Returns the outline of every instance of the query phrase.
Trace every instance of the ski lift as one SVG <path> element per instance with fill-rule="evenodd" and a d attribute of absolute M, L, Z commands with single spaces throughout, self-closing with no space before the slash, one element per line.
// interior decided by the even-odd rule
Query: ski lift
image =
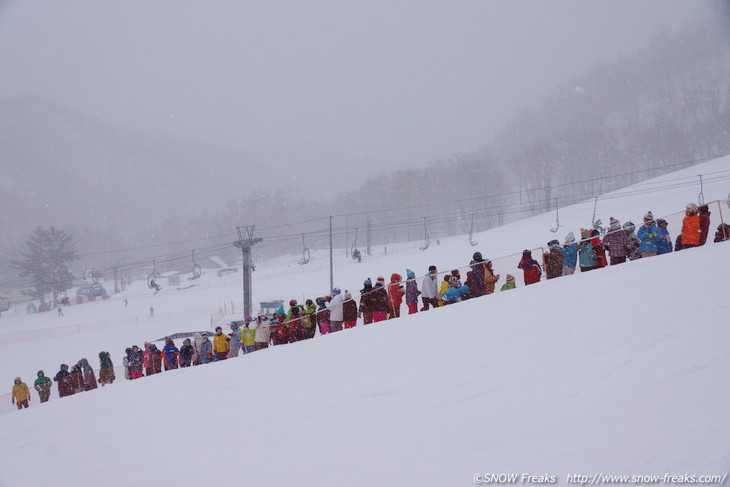
<path fill-rule="evenodd" d="M 592 220 L 593 228 L 599 231 L 602 235 L 606 233 L 606 229 L 602 226 L 602 222 L 600 219 L 596 220 L 595 215 L 596 217 L 596 212 L 598 200 L 599 196 L 596 196 L 595 199 L 593 214 Z"/>
<path fill-rule="evenodd" d="M 358 261 L 356 262 L 361 262 L 362 257 L 361 253 L 357 247 L 358 228 L 356 227 L 355 229 L 356 231 L 353 243 L 351 247 L 351 253 L 352 259 Z"/>
<path fill-rule="evenodd" d="M 419 250 L 424 251 L 429 247 L 429 236 L 426 225 L 426 217 L 423 217 L 424 227 L 424 235 L 425 233 L 424 239 L 425 241 L 424 246 L 420 247 L 419 246 Z"/>
<path fill-rule="evenodd" d="M 310 262 L 310 252 L 305 243 L 305 236 L 306 235 L 302 234 L 303 252 L 303 256 L 298 263 L 300 265 L 304 265 Z"/>
<path fill-rule="evenodd" d="M 192 253 L 192 257 L 193 265 L 192 276 L 187 279 L 190 280 L 195 280 L 200 278 L 202 274 L 201 267 L 200 265 L 195 262 L 195 257 L 194 259 L 195 251 L 193 248 Z"/>
<path fill-rule="evenodd" d="M 471 217 L 471 221 L 469 233 L 469 242 L 471 246 L 475 246 L 478 245 L 478 242 L 474 242 L 472 236 L 473 238 L 474 220 L 474 215 L 472 212 Z M 437 239 L 437 243 L 438 245 L 438 241 Z"/>
<path fill-rule="evenodd" d="M 700 192 L 698 196 L 698 203 L 700 206 L 705 204 L 703 203 L 705 203 L 703 191 L 703 179 L 701 174 L 699 175 L 700 183 Z"/>
<path fill-rule="evenodd" d="M 559 229 L 563 226 L 559 224 L 559 213 L 558 200 L 559 199 L 555 198 L 556 214 L 556 226 L 555 228 L 551 228 L 550 231 L 554 233 L 557 233 Z"/>
<path fill-rule="evenodd" d="M 9 298 L 7 298 L 0 296 L 0 312 L 8 311 L 10 308 L 10 302 Z"/>
<path fill-rule="evenodd" d="M 147 280 L 147 282 L 149 289 L 154 289 L 156 293 L 160 291 L 161 290 L 161 286 L 155 282 L 156 272 L 156 264 L 154 259 L 153 261 L 153 268 L 152 272 L 148 275 Z"/>

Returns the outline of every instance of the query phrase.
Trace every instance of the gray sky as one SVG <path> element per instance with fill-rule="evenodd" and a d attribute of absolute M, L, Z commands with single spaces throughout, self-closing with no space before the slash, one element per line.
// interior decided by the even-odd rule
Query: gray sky
<path fill-rule="evenodd" d="M 388 0 L 351 1 L 145 0 L 106 1 L 102 0 L 0 0 L 0 97 L 24 94 L 41 95 L 83 112 L 127 126 L 149 128 L 239 149 L 268 164 L 311 163 L 341 164 L 369 163 L 363 171 L 422 163 L 457 152 L 475 150 L 487 143 L 490 131 L 500 126 L 517 110 L 537 100 L 556 85 L 599 62 L 641 47 L 661 25 L 676 28 L 706 4 L 681 0 L 554 0 L 550 1 Z"/>

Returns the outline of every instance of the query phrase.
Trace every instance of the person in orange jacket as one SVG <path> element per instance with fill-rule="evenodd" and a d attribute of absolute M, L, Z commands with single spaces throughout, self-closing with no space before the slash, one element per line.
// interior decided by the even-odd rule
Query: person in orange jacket
<path fill-rule="evenodd" d="M 390 314 L 390 318 L 396 318 L 400 317 L 400 308 L 405 291 L 400 283 L 401 277 L 399 274 L 395 273 L 391 277 L 391 281 L 388 287 L 388 301 Z"/>
<path fill-rule="evenodd" d="M 215 360 L 218 361 L 227 359 L 228 354 L 230 350 L 230 338 L 226 335 L 222 333 L 222 329 L 219 325 L 215 330 L 216 334 L 214 338 L 213 347 L 213 351 L 215 355 Z"/>
<path fill-rule="evenodd" d="M 696 247 L 700 245 L 701 231 L 700 218 L 698 214 L 698 206 L 693 203 L 689 203 L 686 208 L 686 215 L 683 220 L 681 238 L 682 246 L 683 248 Z"/>

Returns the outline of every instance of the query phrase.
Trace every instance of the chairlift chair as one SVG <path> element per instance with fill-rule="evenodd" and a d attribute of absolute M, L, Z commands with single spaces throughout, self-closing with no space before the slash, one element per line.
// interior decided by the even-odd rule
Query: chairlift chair
<path fill-rule="evenodd" d="M 153 268 L 152 272 L 148 275 L 147 280 L 147 282 L 149 289 L 154 289 L 156 293 L 160 291 L 162 287 L 153 280 L 156 278 L 156 264 L 154 259 L 153 261 Z"/>
<path fill-rule="evenodd" d="M 305 237 L 303 233 L 302 235 L 303 251 L 303 255 L 302 259 L 299 260 L 298 264 L 300 265 L 304 265 L 309 263 L 310 259 L 310 252 L 305 243 Z"/>
<path fill-rule="evenodd" d="M 471 217 L 471 221 L 469 233 L 469 242 L 471 246 L 475 246 L 478 245 L 478 242 L 473 241 L 474 220 L 474 215 L 472 212 Z"/>
<path fill-rule="evenodd" d="M 195 280 L 200 278 L 202 274 L 202 270 L 200 265 L 195 262 L 195 257 L 194 259 L 195 251 L 194 249 L 192 252 L 193 269 L 192 272 L 192 276 L 187 279 L 190 280 Z"/>
<path fill-rule="evenodd" d="M 555 228 L 551 228 L 550 231 L 554 233 L 557 233 L 560 227 L 562 227 L 559 222 L 559 213 L 558 200 L 559 199 L 555 198 L 556 214 L 556 226 Z"/>
<path fill-rule="evenodd" d="M 356 231 L 353 243 L 351 247 L 351 253 L 352 259 L 358 261 L 356 262 L 361 262 L 362 257 L 361 253 L 357 248 L 358 227 L 355 228 Z"/>
<path fill-rule="evenodd" d="M 419 250 L 424 251 L 429 247 L 429 240 L 430 240 L 426 225 L 426 217 L 423 217 L 424 229 L 424 239 L 425 241 L 424 246 L 420 247 L 419 246 Z"/>

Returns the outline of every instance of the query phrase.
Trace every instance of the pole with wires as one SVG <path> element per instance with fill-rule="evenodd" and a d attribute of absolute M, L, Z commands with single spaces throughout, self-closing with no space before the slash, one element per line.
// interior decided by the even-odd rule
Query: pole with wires
<path fill-rule="evenodd" d="M 334 288 L 333 281 L 333 240 L 332 227 L 333 217 L 331 214 L 329 217 L 329 233 L 330 255 L 330 285 L 329 289 L 331 290 Z"/>
<path fill-rule="evenodd" d="M 241 227 L 237 227 L 237 231 L 239 236 L 239 240 L 233 243 L 235 247 L 241 248 L 242 252 L 243 294 L 243 300 L 244 316 L 252 316 L 252 283 L 251 275 L 253 268 L 251 257 L 251 247 L 255 244 L 261 242 L 262 238 L 253 238 L 253 235 L 255 226 L 244 226 L 242 232 Z"/>

